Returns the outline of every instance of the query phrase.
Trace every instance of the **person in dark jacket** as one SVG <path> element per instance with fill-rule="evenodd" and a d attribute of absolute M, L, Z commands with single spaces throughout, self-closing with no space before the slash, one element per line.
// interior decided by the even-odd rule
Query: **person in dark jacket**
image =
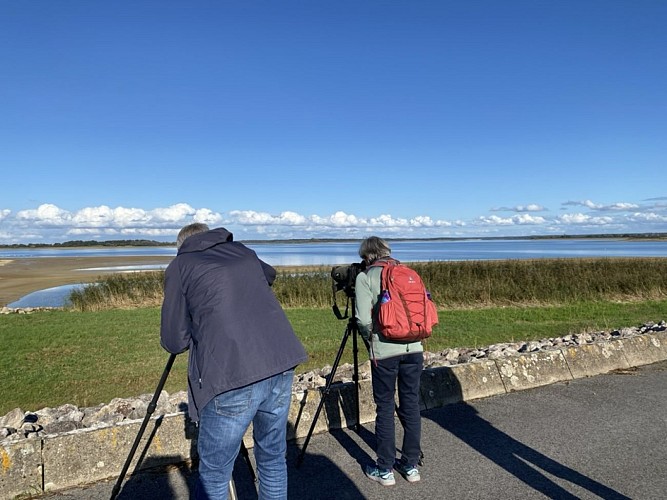
<path fill-rule="evenodd" d="M 178 253 L 165 272 L 164 297 L 161 314 L 161 344 L 169 353 L 177 354 L 189 349 L 188 379 L 189 413 L 193 421 L 198 422 L 199 480 L 195 497 L 205 499 L 226 499 L 235 459 L 240 449 L 243 436 L 252 421 L 260 499 L 283 499 L 287 497 L 286 441 L 287 418 L 291 400 L 291 390 L 295 366 L 307 360 L 307 355 L 270 287 L 276 276 L 275 269 L 258 258 L 254 251 L 233 240 L 233 235 L 224 228 L 210 230 L 206 224 L 193 223 L 180 230 L 177 241 Z"/>

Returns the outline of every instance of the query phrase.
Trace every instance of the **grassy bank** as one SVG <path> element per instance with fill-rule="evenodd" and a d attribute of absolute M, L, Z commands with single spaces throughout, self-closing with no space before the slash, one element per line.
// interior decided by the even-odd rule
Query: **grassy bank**
<path fill-rule="evenodd" d="M 153 392 L 169 356 L 159 345 L 159 307 L 130 310 L 110 310 L 95 312 L 52 311 L 21 315 L 0 315 L 0 369 L 3 379 L 0 389 L 0 416 L 17 406 L 27 411 L 69 403 L 84 407 L 107 402 L 116 397 L 129 397 Z M 441 323 L 428 343 L 428 350 L 435 352 L 448 347 L 465 346 L 473 347 L 514 340 L 526 340 L 563 335 L 570 332 L 606 330 L 665 319 L 667 300 L 628 303 L 596 302 L 581 302 L 565 305 L 526 307 L 491 307 L 480 309 L 465 308 L 441 311 Z M 332 364 L 341 342 L 347 322 L 336 320 L 329 309 L 295 308 L 287 310 L 288 316 L 310 355 L 310 361 L 297 369 L 302 372 Z M 178 357 L 166 386 L 168 392 L 186 389 L 187 354 Z M 352 362 L 352 342 L 346 346 L 343 362 Z M 362 347 L 360 362 L 366 361 L 367 356 Z"/>
<path fill-rule="evenodd" d="M 557 259 L 415 263 L 413 267 L 420 273 L 439 307 L 448 309 L 519 305 L 567 304 L 581 301 L 654 300 L 667 297 L 667 258 L 598 258 L 594 259 Z M 98 283 L 72 295 L 73 308 L 81 311 L 128 307 L 156 306 L 161 304 L 163 272 L 109 275 Z M 280 302 L 287 308 L 328 308 L 332 302 L 330 267 L 282 269 L 273 287 Z"/>

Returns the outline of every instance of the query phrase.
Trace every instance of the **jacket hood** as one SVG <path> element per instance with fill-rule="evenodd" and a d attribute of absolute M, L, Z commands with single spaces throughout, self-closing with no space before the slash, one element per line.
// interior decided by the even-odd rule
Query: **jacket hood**
<path fill-rule="evenodd" d="M 185 240 L 177 252 L 178 254 L 185 253 L 203 251 L 222 243 L 233 241 L 233 234 L 224 228 L 223 227 L 196 234 L 189 237 Z"/>

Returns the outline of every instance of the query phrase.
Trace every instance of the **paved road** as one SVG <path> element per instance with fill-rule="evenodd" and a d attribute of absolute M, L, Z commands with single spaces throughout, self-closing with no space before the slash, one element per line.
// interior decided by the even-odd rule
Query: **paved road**
<path fill-rule="evenodd" d="M 666 499 L 667 493 L 667 361 L 649 366 L 445 407 L 423 413 L 423 448 L 425 456 L 421 482 L 410 484 L 398 477 L 395 487 L 383 487 L 365 478 L 361 467 L 374 459 L 372 425 L 366 425 L 359 434 L 350 430 L 312 436 L 301 468 L 294 467 L 300 449 L 295 445 L 289 446 L 289 499 L 495 499 L 557 498 L 562 499 Z M 159 499 L 187 500 L 195 475 L 184 469 L 174 468 L 166 473 L 145 473 L 126 479 L 118 499 Z M 41 497 L 62 500 L 87 500 L 108 499 L 114 484 L 110 481 Z M 247 465 L 240 458 L 235 467 L 235 482 L 240 500 L 257 498 Z"/>

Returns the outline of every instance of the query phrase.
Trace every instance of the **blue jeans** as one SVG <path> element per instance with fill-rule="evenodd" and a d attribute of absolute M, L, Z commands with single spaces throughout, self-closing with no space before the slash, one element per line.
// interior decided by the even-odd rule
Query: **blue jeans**
<path fill-rule="evenodd" d="M 396 455 L 394 410 L 397 414 L 404 429 L 404 435 L 402 447 L 402 460 L 409 465 L 417 465 L 420 458 L 421 416 L 419 406 L 419 397 L 420 381 L 423 365 L 423 352 L 400 355 L 385 359 L 377 360 L 377 366 L 371 362 L 371 367 L 373 394 L 376 405 L 376 414 L 375 429 L 377 445 L 377 466 L 382 469 L 391 469 L 394 464 Z M 396 409 L 394 398 L 397 380 L 399 405 Z"/>
<path fill-rule="evenodd" d="M 251 422 L 253 426 L 254 452 L 259 482 L 259 499 L 287 499 L 286 435 L 287 421 L 290 404 L 294 369 L 285 372 L 244 387 L 223 393 L 212 399 L 204 408 L 200 415 L 198 443 L 199 465 L 199 482 L 196 493 L 196 499 L 227 500 L 229 482 L 232 476 L 234 463 L 240 449 L 242 439 Z"/>

